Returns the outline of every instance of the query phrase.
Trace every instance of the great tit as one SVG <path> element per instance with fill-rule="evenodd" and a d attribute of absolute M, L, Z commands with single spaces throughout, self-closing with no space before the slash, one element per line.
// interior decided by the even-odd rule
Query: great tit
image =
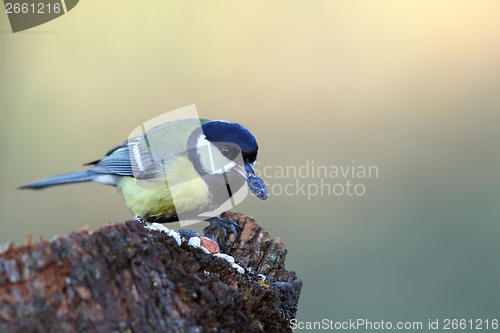
<path fill-rule="evenodd" d="M 107 185 L 116 186 L 122 195 L 127 206 L 136 218 L 149 222 L 162 223 L 193 219 L 207 220 L 211 223 L 205 230 L 205 234 L 214 228 L 222 229 L 225 234 L 227 227 L 235 234 L 237 223 L 231 220 L 214 217 L 199 219 L 202 214 L 216 210 L 247 182 L 249 188 L 254 195 L 263 200 L 269 195 L 263 179 L 255 175 L 254 166 L 256 162 L 258 147 L 257 142 L 253 134 L 243 126 L 225 121 L 191 118 L 171 121 L 152 128 L 143 135 L 131 139 L 112 149 L 101 159 L 85 164 L 94 166 L 87 170 L 60 175 L 45 179 L 20 187 L 22 189 L 41 189 L 56 185 L 93 181 Z"/>

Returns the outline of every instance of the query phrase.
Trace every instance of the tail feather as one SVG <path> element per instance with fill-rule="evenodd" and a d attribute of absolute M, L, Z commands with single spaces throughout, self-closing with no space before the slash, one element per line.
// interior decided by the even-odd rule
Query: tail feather
<path fill-rule="evenodd" d="M 96 177 L 96 173 L 89 170 L 65 174 L 52 177 L 45 179 L 32 183 L 19 187 L 19 189 L 41 189 L 52 186 L 66 184 L 84 182 L 92 181 Z"/>

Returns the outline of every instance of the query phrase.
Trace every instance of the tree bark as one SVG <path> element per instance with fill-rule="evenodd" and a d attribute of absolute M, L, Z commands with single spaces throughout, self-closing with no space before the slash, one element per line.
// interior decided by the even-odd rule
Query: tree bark
<path fill-rule="evenodd" d="M 295 317 L 302 283 L 293 272 L 286 271 L 284 265 L 286 250 L 279 238 L 271 240 L 265 230 L 253 219 L 244 215 L 226 212 L 224 216 L 237 220 L 242 228 L 237 239 L 233 233 L 225 237 L 218 231 L 214 232 L 222 252 L 232 255 L 245 270 L 242 275 L 229 262 L 184 243 L 179 246 L 175 240 L 164 232 L 147 229 L 142 222 L 129 221 L 104 227 L 92 233 L 84 231 L 70 234 L 53 240 L 19 247 L 7 246 L 0 255 L 0 332 L 259 332 L 291 332 L 289 321 Z"/>

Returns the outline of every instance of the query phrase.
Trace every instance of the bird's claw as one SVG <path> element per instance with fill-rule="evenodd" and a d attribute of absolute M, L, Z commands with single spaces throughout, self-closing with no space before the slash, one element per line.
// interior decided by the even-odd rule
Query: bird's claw
<path fill-rule="evenodd" d="M 213 217 L 206 220 L 210 223 L 207 227 L 204 228 L 204 233 L 206 237 L 209 237 L 210 233 L 213 229 L 217 229 L 221 230 L 224 236 L 224 238 L 227 234 L 226 229 L 230 229 L 231 232 L 237 236 L 238 236 L 237 228 L 242 229 L 239 225 L 235 220 L 228 218 Z"/>

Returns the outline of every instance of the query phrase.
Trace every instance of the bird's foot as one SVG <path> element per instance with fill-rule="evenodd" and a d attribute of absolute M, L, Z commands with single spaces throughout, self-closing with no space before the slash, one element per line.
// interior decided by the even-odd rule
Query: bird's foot
<path fill-rule="evenodd" d="M 221 230 L 224 236 L 224 238 L 227 234 L 226 229 L 228 229 L 237 236 L 238 236 L 237 228 L 242 229 L 239 225 L 235 220 L 228 218 L 213 217 L 206 220 L 210 223 L 207 227 L 204 228 L 204 233 L 206 237 L 210 237 L 210 232 L 215 229 L 217 229 Z"/>

